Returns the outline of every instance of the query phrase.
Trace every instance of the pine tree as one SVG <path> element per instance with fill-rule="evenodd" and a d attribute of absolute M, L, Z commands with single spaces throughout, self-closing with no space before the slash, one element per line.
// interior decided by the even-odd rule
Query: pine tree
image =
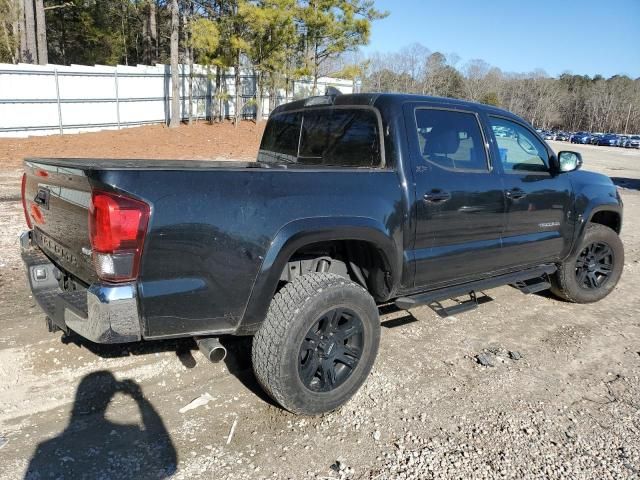
<path fill-rule="evenodd" d="M 294 14 L 296 4 L 296 0 L 259 0 L 251 2 L 244 2 L 241 6 L 239 14 L 246 27 L 245 33 L 248 47 L 246 54 L 254 69 L 256 85 L 256 121 L 260 122 L 263 118 L 263 96 L 266 84 L 274 84 L 274 77 L 285 69 L 288 59 L 295 54 L 296 38 L 297 38 Z"/>
<path fill-rule="evenodd" d="M 216 21 L 206 17 L 194 18 L 192 14 L 189 27 L 188 39 L 188 45 L 190 61 L 190 72 L 192 73 L 194 60 L 200 65 L 204 66 L 207 70 L 209 77 L 211 76 L 211 67 L 218 69 L 221 65 L 219 54 L 220 34 Z M 219 99 L 214 96 L 215 108 L 216 112 L 212 115 L 211 121 L 218 117 L 218 107 Z M 189 91 L 191 98 L 192 87 L 190 81 Z M 218 85 L 219 80 L 215 81 Z M 190 97 L 190 106 L 192 101 Z M 190 111 L 190 119 L 192 114 Z"/>
<path fill-rule="evenodd" d="M 317 85 L 318 79 L 322 72 L 321 68 L 326 61 L 356 47 L 367 44 L 369 40 L 372 21 L 386 17 L 388 13 L 375 10 L 373 0 L 303 0 L 299 3 L 298 15 L 304 42 L 304 71 L 313 77 L 313 93 L 317 95 Z"/>

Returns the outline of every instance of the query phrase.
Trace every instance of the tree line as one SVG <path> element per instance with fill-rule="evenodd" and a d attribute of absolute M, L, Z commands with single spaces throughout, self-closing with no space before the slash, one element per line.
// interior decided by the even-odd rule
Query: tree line
<path fill-rule="evenodd" d="M 368 43 L 372 22 L 387 15 L 374 7 L 374 0 L 6 0 L 0 0 L 0 62 L 125 65 L 171 63 L 173 112 L 179 111 L 178 82 L 178 64 L 202 64 L 216 81 L 214 96 L 220 100 L 227 97 L 226 82 L 219 81 L 226 71 L 234 71 L 236 119 L 240 118 L 242 108 L 240 95 L 241 69 L 251 69 L 257 81 L 255 104 L 258 119 L 262 118 L 262 99 L 265 92 L 290 88 L 292 80 L 313 77 L 313 92 L 317 93 L 318 78 L 330 72 L 332 62 L 343 53 Z M 190 96 L 193 89 L 193 72 L 189 79 L 188 91 Z M 174 114 L 171 123 L 176 126 L 180 119 Z"/>
<path fill-rule="evenodd" d="M 313 78 L 312 93 L 318 93 L 317 83 L 319 76 L 328 75 L 352 79 L 364 91 L 389 92 L 393 91 L 459 98 L 500 106 L 524 117 L 537 127 L 608 132 L 640 132 L 640 80 L 618 75 L 609 78 L 564 74 L 553 78 L 541 70 L 525 73 L 508 73 L 477 59 L 461 64 L 458 55 L 434 52 L 417 43 L 397 52 L 364 56 L 357 49 L 369 41 L 372 22 L 388 15 L 375 8 L 374 0 L 0 0 L 0 62 L 126 65 L 163 63 L 172 65 L 172 91 L 174 111 L 178 111 L 178 64 L 202 64 L 214 80 L 214 118 L 222 117 L 222 104 L 229 96 L 222 76 L 234 71 L 236 122 L 246 107 L 255 106 L 258 119 L 262 118 L 262 98 L 267 91 L 271 100 L 280 89 L 288 96 L 294 79 Z M 240 105 L 240 69 L 251 69 L 257 80 L 255 99 Z M 189 97 L 193 89 L 193 77 L 191 73 L 188 84 Z"/>
<path fill-rule="evenodd" d="M 458 55 L 433 52 L 418 43 L 396 52 L 382 54 L 374 53 L 365 58 L 361 56 L 358 62 L 361 66 L 360 79 L 363 91 L 388 92 L 402 92 L 465 99 L 502 107 L 523 117 L 537 128 L 549 129 L 553 128 L 577 131 L 631 133 L 640 133 L 640 78 L 633 79 L 623 75 L 615 75 L 609 78 L 599 75 L 589 76 L 564 73 L 556 77 L 551 77 L 541 70 L 525 73 L 508 73 L 477 59 L 461 64 Z"/>

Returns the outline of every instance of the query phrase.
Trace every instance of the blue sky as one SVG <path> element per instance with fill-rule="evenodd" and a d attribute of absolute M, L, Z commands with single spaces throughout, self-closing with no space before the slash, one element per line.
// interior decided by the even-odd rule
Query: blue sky
<path fill-rule="evenodd" d="M 471 59 L 480 58 L 507 72 L 528 72 L 540 67 L 553 77 L 567 71 L 577 74 L 595 75 L 599 73 L 607 77 L 621 72 L 635 78 L 640 77 L 640 0 L 456 0 L 375 0 L 378 9 L 390 11 L 390 17 L 374 22 L 370 45 L 363 48 L 364 52 L 393 52 L 413 43 L 420 43 L 431 50 L 457 54 L 461 58 L 460 65 Z"/>

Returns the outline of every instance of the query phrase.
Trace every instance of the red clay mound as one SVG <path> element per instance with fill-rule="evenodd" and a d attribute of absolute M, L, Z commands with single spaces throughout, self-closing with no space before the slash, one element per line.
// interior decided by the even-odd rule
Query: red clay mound
<path fill-rule="evenodd" d="M 171 129 L 161 125 L 157 125 L 88 133 L 44 136 L 16 139 L 0 138 L 0 168 L 19 166 L 24 157 L 97 157 L 131 159 L 223 159 L 255 159 L 265 123 L 258 125 L 246 121 L 240 123 L 237 128 L 228 122 L 213 125 L 203 123 Z"/>

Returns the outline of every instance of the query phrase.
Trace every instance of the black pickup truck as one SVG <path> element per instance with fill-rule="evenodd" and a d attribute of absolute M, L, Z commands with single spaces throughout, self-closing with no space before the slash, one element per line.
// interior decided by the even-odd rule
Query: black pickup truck
<path fill-rule="evenodd" d="M 476 307 L 476 292 L 507 284 L 529 293 L 550 289 L 565 300 L 581 303 L 597 301 L 611 293 L 620 277 L 625 259 L 621 240 L 622 202 L 614 184 L 606 176 L 579 170 L 583 161 L 577 152 L 554 152 L 524 120 L 508 112 L 488 106 L 449 99 L 391 94 L 359 94 L 310 98 L 278 107 L 269 118 L 256 162 L 134 161 L 67 159 L 26 159 L 22 188 L 24 209 L 29 229 L 20 239 L 32 293 L 44 311 L 51 330 L 73 331 L 96 343 L 114 343 L 193 336 L 210 360 L 219 360 L 226 354 L 217 337 L 228 335 L 253 335 L 252 359 L 256 376 L 269 395 L 291 412 L 317 414 L 335 409 L 348 400 L 364 382 L 377 356 L 380 333 L 378 305 L 393 303 L 402 310 L 454 298 L 469 298 L 444 310 L 445 315 Z"/>

